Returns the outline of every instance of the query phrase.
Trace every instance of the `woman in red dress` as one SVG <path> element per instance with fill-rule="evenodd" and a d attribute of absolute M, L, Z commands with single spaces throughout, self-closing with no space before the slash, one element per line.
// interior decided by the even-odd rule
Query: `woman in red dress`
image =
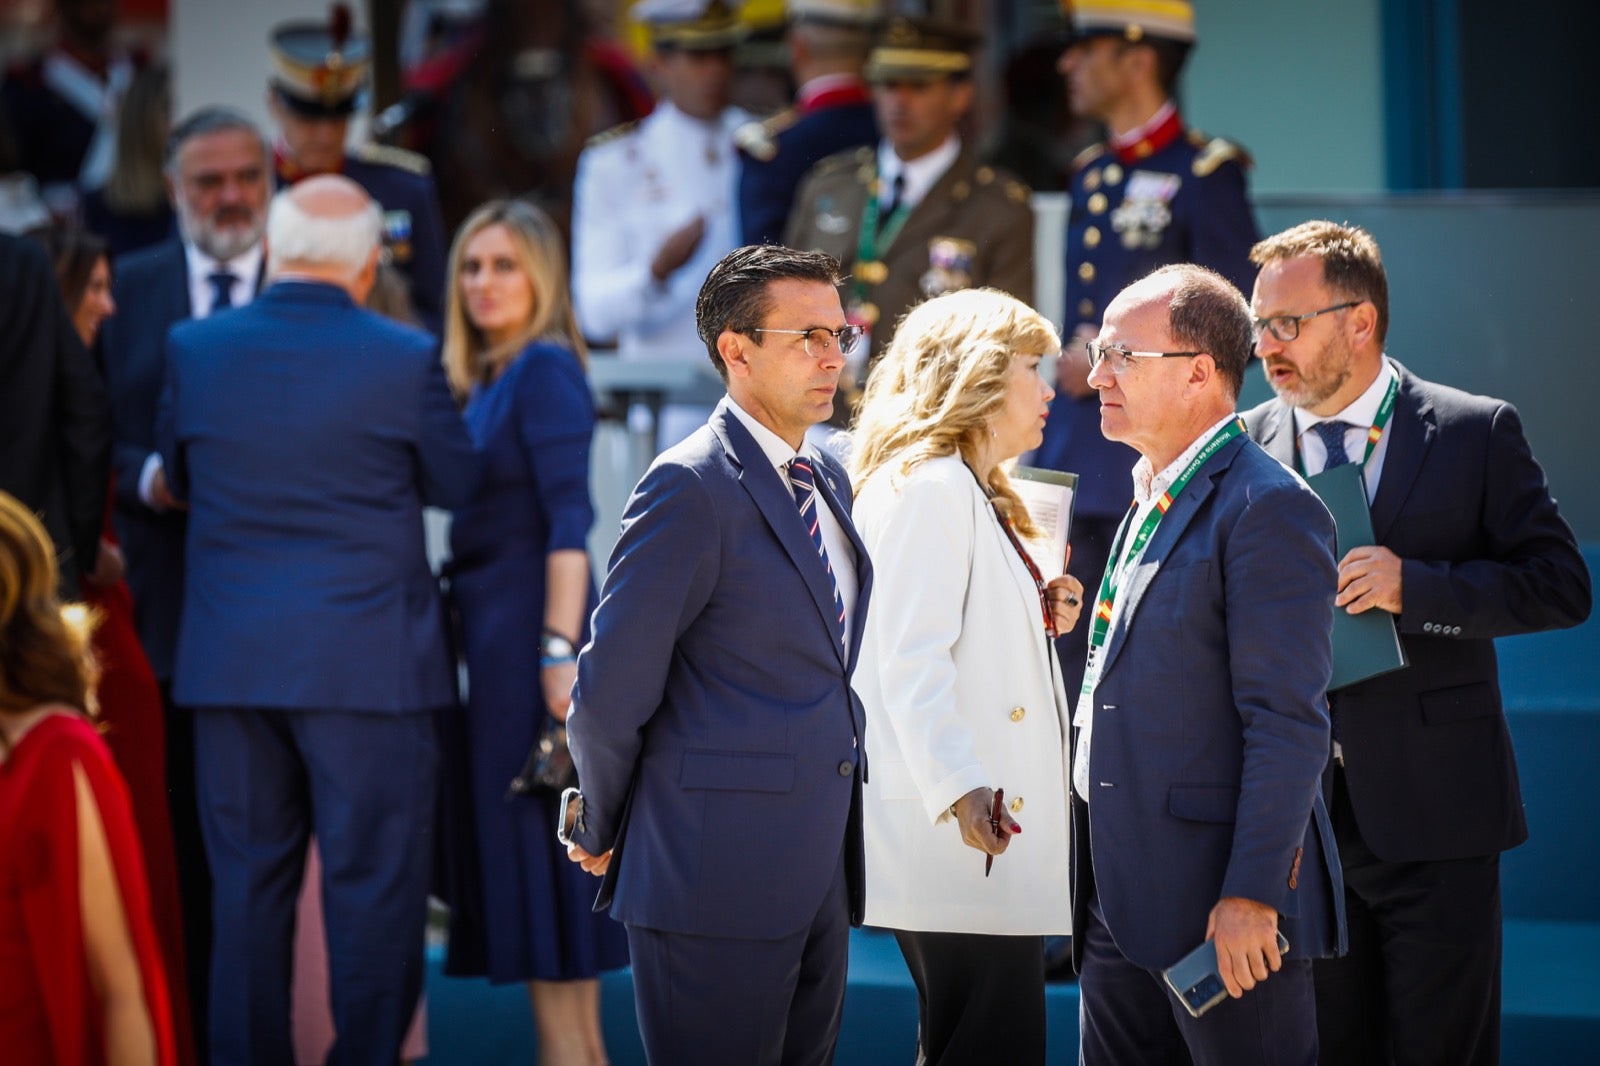
<path fill-rule="evenodd" d="M 163 705 L 155 677 L 136 634 L 131 593 L 123 577 L 122 559 L 110 521 L 111 501 L 109 490 L 100 553 L 93 571 L 84 575 L 83 595 L 100 617 L 91 641 L 101 671 L 95 693 L 106 742 L 126 782 L 144 854 L 159 941 L 169 982 L 181 1066 L 195 1062 L 188 999 L 182 917 L 166 783 Z M 79 337 L 92 350 L 102 322 L 115 311 L 106 245 L 97 237 L 79 229 L 55 231 L 49 239 L 58 285 Z"/>
<path fill-rule="evenodd" d="M 149 892 L 126 785 L 86 715 L 92 704 L 92 657 L 88 650 L 89 619 L 84 609 L 64 609 L 55 598 L 56 571 L 50 542 L 38 520 L 14 498 L 0 492 L 0 1046 L 7 1062 L 68 1065 L 169 1066 L 176 1062 L 167 985 L 151 915 Z"/>

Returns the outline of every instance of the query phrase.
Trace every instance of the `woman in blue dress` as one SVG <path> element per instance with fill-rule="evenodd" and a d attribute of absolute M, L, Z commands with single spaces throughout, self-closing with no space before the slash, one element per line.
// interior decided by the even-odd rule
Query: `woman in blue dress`
<path fill-rule="evenodd" d="M 456 513 L 452 527 L 453 587 L 467 668 L 467 742 L 470 786 L 482 881 L 488 976 L 492 982 L 526 981 L 538 1037 L 541 1066 L 598 1066 L 606 1061 L 599 1019 L 598 973 L 626 965 L 626 941 L 621 925 L 591 911 L 597 883 L 567 858 L 554 836 L 557 797 L 545 792 L 511 796 L 507 790 L 548 718 L 564 720 L 594 593 L 585 541 L 594 517 L 589 491 L 589 456 L 596 414 L 585 374 L 586 352 L 572 311 L 561 235 L 543 212 L 520 201 L 494 201 L 480 208 L 463 223 L 452 248 L 443 353 L 452 388 L 466 401 L 464 418 L 484 458 L 485 480 L 474 501 Z"/>

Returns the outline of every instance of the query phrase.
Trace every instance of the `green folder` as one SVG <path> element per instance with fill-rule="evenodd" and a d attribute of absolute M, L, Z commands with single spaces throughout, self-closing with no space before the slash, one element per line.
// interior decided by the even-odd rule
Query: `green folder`
<path fill-rule="evenodd" d="M 1408 666 L 1408 660 L 1392 614 L 1376 608 L 1354 615 L 1336 606 L 1332 630 L 1332 676 L 1327 690 L 1331 691 Z M 1356 547 L 1373 545 L 1376 541 L 1371 522 L 1362 467 L 1359 463 L 1349 463 L 1305 479 L 1328 508 L 1336 524 L 1337 536 L 1336 559 L 1342 559 L 1346 553 Z"/>

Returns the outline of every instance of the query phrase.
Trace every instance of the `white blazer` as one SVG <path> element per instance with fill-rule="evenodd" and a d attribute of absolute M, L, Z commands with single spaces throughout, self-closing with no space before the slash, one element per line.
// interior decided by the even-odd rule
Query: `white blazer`
<path fill-rule="evenodd" d="M 863 634 L 854 685 L 866 709 L 869 779 L 864 788 L 866 924 L 897 929 L 1014 935 L 1070 933 L 1067 703 L 1054 650 L 1044 630 L 1038 591 L 977 481 L 958 455 L 923 462 L 902 478 L 894 460 L 875 473 L 857 493 L 853 519 L 875 566 L 874 600 Z M 965 845 L 947 809 L 962 795 L 981 786 L 1001 788 L 1022 830 L 984 878 L 984 854 Z"/>

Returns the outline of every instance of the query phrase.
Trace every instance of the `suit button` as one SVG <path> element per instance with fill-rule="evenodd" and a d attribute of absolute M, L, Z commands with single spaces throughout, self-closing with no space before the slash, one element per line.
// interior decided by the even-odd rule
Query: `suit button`
<path fill-rule="evenodd" d="M 1010 713 L 1010 719 L 1014 722 L 1021 722 L 1024 718 L 1026 714 L 1025 708 L 1021 706 L 1015 706 Z"/>
<path fill-rule="evenodd" d="M 1461 626 L 1451 626 L 1451 635 L 1456 636 L 1460 635 L 1461 631 Z"/>
<path fill-rule="evenodd" d="M 1018 795 L 1010 802 L 1009 807 L 1012 813 L 1020 813 L 1024 806 L 1024 799 Z"/>
<path fill-rule="evenodd" d="M 1085 247 L 1089 249 L 1093 249 L 1097 247 L 1101 240 L 1101 232 L 1098 227 L 1090 226 L 1085 230 L 1083 239 Z"/>
<path fill-rule="evenodd" d="M 1086 283 L 1090 283 L 1094 281 L 1096 274 L 1096 270 L 1094 264 L 1090 262 L 1082 262 L 1078 268 L 1077 273 L 1080 280 Z"/>
<path fill-rule="evenodd" d="M 846 759 L 839 764 L 838 770 L 840 777 L 848 777 L 852 775 L 854 768 L 854 764 Z"/>
<path fill-rule="evenodd" d="M 1425 633 L 1432 633 L 1435 628 L 1434 624 L 1430 622 L 1424 623 L 1424 629 Z"/>

